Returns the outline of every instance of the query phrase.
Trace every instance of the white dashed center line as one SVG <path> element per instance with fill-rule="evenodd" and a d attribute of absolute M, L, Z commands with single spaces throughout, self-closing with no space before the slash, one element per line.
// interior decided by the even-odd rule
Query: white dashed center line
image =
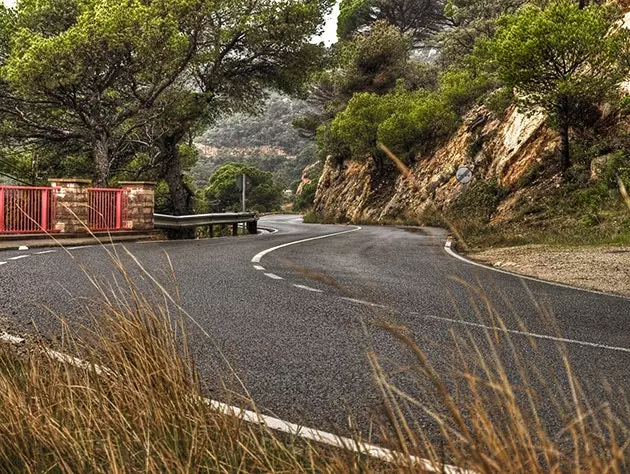
<path fill-rule="evenodd" d="M 266 276 L 272 279 L 277 280 L 283 280 L 283 278 L 275 274 L 271 273 L 265 273 L 265 277 Z"/>
<path fill-rule="evenodd" d="M 314 288 L 304 285 L 297 284 L 293 284 L 294 287 L 302 289 L 313 292 L 322 293 L 323 293 L 323 290 L 318 289 Z"/>
<path fill-rule="evenodd" d="M 16 260 L 26 258 L 30 256 L 28 255 L 20 255 L 18 256 L 9 258 L 9 260 Z"/>
<path fill-rule="evenodd" d="M 0 262 L 0 265 L 4 265 L 8 262 Z"/>
<path fill-rule="evenodd" d="M 252 267 L 256 270 L 260 271 L 264 271 L 265 269 L 265 268 L 259 265 L 255 265 Z"/>
<path fill-rule="evenodd" d="M 44 251 L 36 252 L 36 255 L 40 255 L 54 253 L 58 251 L 56 250 L 48 250 Z"/>

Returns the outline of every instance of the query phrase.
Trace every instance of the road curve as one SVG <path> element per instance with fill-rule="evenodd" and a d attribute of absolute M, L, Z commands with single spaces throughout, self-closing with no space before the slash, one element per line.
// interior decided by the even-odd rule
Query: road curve
<path fill-rule="evenodd" d="M 384 415 L 382 400 L 375 386 L 365 351 L 374 350 L 397 384 L 421 399 L 415 379 L 403 370 L 411 361 L 408 352 L 380 325 L 384 321 L 405 326 L 446 376 L 453 352 L 453 335 L 474 339 L 483 352 L 486 332 L 497 326 L 497 320 L 487 316 L 486 303 L 479 295 L 483 292 L 501 316 L 517 352 L 528 365 L 546 373 L 561 386 L 564 379 L 558 344 L 565 346 L 575 370 L 592 397 L 622 407 L 625 399 L 622 393 L 630 388 L 630 300 L 532 281 L 474 266 L 453 258 L 444 251 L 445 231 L 437 229 L 316 225 L 302 224 L 297 216 L 265 216 L 259 226 L 278 231 L 256 236 L 190 241 L 139 243 L 124 246 L 165 286 L 173 289 L 171 262 L 182 306 L 196 321 L 189 326 L 191 347 L 210 397 L 236 403 L 217 380 L 226 373 L 219 351 L 239 374 L 261 410 L 283 419 L 323 429 L 349 432 L 349 417 L 354 427 L 367 433 L 371 421 L 379 422 Z M 78 325 L 86 321 L 83 309 L 98 294 L 85 274 L 107 283 L 117 274 L 106 252 L 118 251 L 130 272 L 148 289 L 151 285 L 120 246 L 100 247 L 95 246 L 68 250 L 43 249 L 0 253 L 0 313 L 11 332 L 39 332 L 50 337 L 59 331 L 59 315 Z M 518 381 L 517 366 L 506 360 L 508 375 Z"/>

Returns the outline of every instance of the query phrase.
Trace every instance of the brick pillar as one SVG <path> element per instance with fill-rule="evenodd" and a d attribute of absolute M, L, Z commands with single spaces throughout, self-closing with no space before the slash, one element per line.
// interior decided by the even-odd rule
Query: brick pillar
<path fill-rule="evenodd" d="M 123 188 L 129 189 L 128 200 L 128 217 L 129 221 L 126 226 L 127 229 L 146 231 L 144 230 L 153 230 L 154 194 L 155 183 L 151 182 L 123 181 L 118 184 Z"/>
<path fill-rule="evenodd" d="M 87 190 L 91 185 L 92 181 L 88 179 L 62 179 L 61 178 L 48 179 L 52 187 L 60 188 L 57 192 L 56 219 L 55 230 L 64 233 L 83 233 L 87 232 L 88 220 L 88 194 Z"/>

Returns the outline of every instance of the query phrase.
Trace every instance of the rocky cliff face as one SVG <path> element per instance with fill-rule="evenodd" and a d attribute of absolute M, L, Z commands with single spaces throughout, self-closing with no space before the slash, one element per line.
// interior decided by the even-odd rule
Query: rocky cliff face
<path fill-rule="evenodd" d="M 485 108 L 480 107 L 468 114 L 464 122 L 453 136 L 434 150 L 430 155 L 418 156 L 410 177 L 377 171 L 371 160 L 363 162 L 350 161 L 339 167 L 335 166 L 332 159 L 328 159 L 319 183 L 315 203 L 315 211 L 326 220 L 357 222 L 387 222 L 419 219 L 430 203 L 442 210 L 477 180 L 489 180 L 495 177 L 503 187 L 511 187 L 534 164 L 553 151 L 558 145 L 557 135 L 545 126 L 544 114 L 524 115 L 514 107 L 507 111 L 503 120 L 495 119 Z M 466 166 L 473 170 L 474 177 L 471 183 L 463 185 L 456 180 L 455 173 L 459 166 Z M 500 206 L 493 219 L 501 219 L 509 214 L 511 205 L 507 202 Z"/>

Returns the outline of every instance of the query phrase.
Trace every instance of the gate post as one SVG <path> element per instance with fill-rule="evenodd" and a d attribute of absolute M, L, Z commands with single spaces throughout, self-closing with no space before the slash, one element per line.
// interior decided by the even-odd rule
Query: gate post
<path fill-rule="evenodd" d="M 50 230 L 66 233 L 83 233 L 87 232 L 89 215 L 88 208 L 88 193 L 87 189 L 91 186 L 91 180 L 87 179 L 66 179 L 54 178 L 49 180 L 52 187 L 58 188 L 56 203 L 56 212 L 57 220 L 55 228 Z"/>
<path fill-rule="evenodd" d="M 152 182 L 136 181 L 120 181 L 119 185 L 128 189 L 127 204 L 127 213 L 126 222 L 123 222 L 123 228 L 131 230 L 153 230 L 154 198 L 154 190 L 156 183 Z"/>

